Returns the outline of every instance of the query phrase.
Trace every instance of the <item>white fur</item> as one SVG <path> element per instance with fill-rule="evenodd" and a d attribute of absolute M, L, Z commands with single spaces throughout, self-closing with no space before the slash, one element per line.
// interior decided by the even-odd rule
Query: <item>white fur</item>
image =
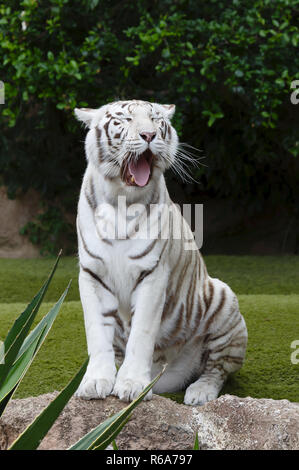
<path fill-rule="evenodd" d="M 236 298 L 228 286 L 209 277 L 198 251 L 184 252 L 178 265 L 178 258 L 181 248 L 181 241 L 158 240 L 150 252 L 140 258 L 135 257 L 146 250 L 152 240 L 138 239 L 103 240 L 108 227 L 115 225 L 108 207 L 101 207 L 104 203 L 116 207 L 119 196 L 125 196 L 127 205 L 135 203 L 150 204 L 157 195 L 159 202 L 173 208 L 175 224 L 183 224 L 186 235 L 190 238 L 190 229 L 170 200 L 166 187 L 163 173 L 171 164 L 170 160 L 163 158 L 164 150 L 173 160 L 179 140 L 175 131 L 171 126 L 171 139 L 163 141 L 159 135 L 159 115 L 169 125 L 175 106 L 150 105 L 139 101 L 131 101 L 127 107 L 122 107 L 122 102 L 113 103 L 96 110 L 76 110 L 77 117 L 89 127 L 85 147 L 88 164 L 82 184 L 77 216 L 80 266 L 79 287 L 84 313 L 88 350 L 90 361 L 84 378 L 77 392 L 77 396 L 87 399 L 104 398 L 111 393 L 126 401 L 135 399 L 161 367 L 159 345 L 163 345 L 163 356 L 169 365 L 165 373 L 158 382 L 154 390 L 158 392 L 178 390 L 187 384 L 194 376 L 198 379 L 186 389 L 185 403 L 195 405 L 216 398 L 223 383 L 223 376 L 214 369 L 210 375 L 201 372 L 201 359 L 204 355 L 205 325 L 219 302 L 220 294 L 225 290 L 226 302 L 221 311 L 220 319 L 211 324 L 208 333 L 216 338 L 223 326 L 236 323 L 240 316 Z M 149 183 L 144 187 L 128 186 L 121 180 L 119 166 L 112 167 L 111 162 L 100 160 L 96 128 L 102 129 L 107 121 L 107 112 L 114 116 L 119 112 L 124 112 L 133 119 L 122 123 L 126 138 L 114 152 L 114 161 L 121 164 L 127 152 L 133 149 L 138 155 L 149 147 L 157 159 L 157 165 L 153 170 Z M 181 319 L 182 326 L 176 337 L 183 340 L 181 344 L 175 344 L 171 334 L 178 319 L 177 311 L 181 303 L 186 307 L 195 267 L 200 267 L 196 279 L 196 293 L 188 325 L 186 315 Z M 104 314 L 116 311 L 123 324 L 123 336 L 126 344 L 124 361 L 117 373 L 113 343 L 119 343 L 114 333 L 118 327 L 115 317 Z M 237 352 L 243 357 L 245 352 L 247 336 L 245 324 L 243 323 L 223 337 L 228 341 L 228 355 L 232 349 L 231 344 L 234 338 L 240 337 L 242 345 Z M 180 298 L 171 315 L 161 321 L 166 298 L 172 288 L 174 292 L 181 281 Z M 214 297 L 195 333 L 190 334 L 198 323 L 198 311 L 204 309 L 203 293 L 209 280 L 214 285 Z M 106 156 L 112 153 L 107 137 L 102 133 L 100 144 L 101 150 Z M 91 207 L 85 194 L 90 190 L 91 180 L 98 211 Z M 149 144 L 140 137 L 141 132 L 157 132 L 157 137 Z M 109 135 L 113 143 L 118 145 L 117 132 L 110 122 Z M 190 257 L 183 278 L 179 281 L 181 267 L 186 256 Z M 134 288 L 141 273 L 153 270 L 148 275 Z M 128 219 L 128 233 L 134 221 L 133 211 Z M 109 289 L 93 278 L 88 272 L 94 273 Z M 143 217 L 141 225 L 147 222 L 147 214 L 144 210 Z M 231 368 L 227 366 L 229 372 L 238 369 L 233 363 Z M 215 348 L 220 342 L 215 339 Z M 120 342 L 119 347 L 124 348 Z"/>

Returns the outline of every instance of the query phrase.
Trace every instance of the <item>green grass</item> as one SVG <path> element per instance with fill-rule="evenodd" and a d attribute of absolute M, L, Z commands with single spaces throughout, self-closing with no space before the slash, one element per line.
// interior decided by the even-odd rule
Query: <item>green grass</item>
<path fill-rule="evenodd" d="M 229 283 L 238 295 L 241 311 L 245 318 L 249 333 L 249 340 L 245 364 L 241 370 L 230 378 L 222 392 L 243 396 L 261 397 L 299 401 L 299 364 L 295 365 L 291 363 L 290 356 L 293 351 L 290 347 L 292 341 L 299 338 L 299 257 L 251 257 L 207 256 L 206 260 L 210 274 Z M 37 320 L 52 306 L 52 302 L 58 299 L 67 284 L 69 279 L 73 277 L 73 287 L 46 341 L 26 376 L 16 396 L 21 397 L 39 394 L 63 388 L 82 363 L 87 354 L 82 312 L 78 293 L 76 259 L 62 258 L 47 295 L 48 303 L 43 304 Z M 12 323 L 38 289 L 53 263 L 52 259 L 37 259 L 33 260 L 0 260 L 0 337 L 2 340 Z M 178 400 L 182 399 L 183 393 L 169 395 Z"/>
<path fill-rule="evenodd" d="M 33 296 L 39 289 L 44 281 L 47 277 L 56 259 L 52 258 L 18 259 L 0 259 L 0 303 L 25 302 L 29 302 Z M 67 300 L 79 300 L 78 283 L 78 259 L 75 257 L 62 257 L 59 263 L 59 266 L 51 283 L 51 286 L 46 296 L 45 300 L 52 301 L 56 301 L 60 296 L 63 290 L 63 286 L 66 286 L 69 280 L 72 279 L 72 284 L 68 293 Z"/>
<path fill-rule="evenodd" d="M 32 364 L 15 396 L 17 397 L 34 396 L 51 391 L 60 390 L 64 387 L 78 370 L 87 356 L 83 317 L 81 305 L 79 301 L 72 301 L 64 303 L 56 320 L 49 334 L 35 360 Z M 12 304 L 0 304 L 0 338 L 4 338 L 6 333 L 14 320 L 24 309 L 27 304 L 16 303 Z M 53 303 L 43 303 L 38 314 L 34 324 L 34 326 L 51 307 Z"/>
<path fill-rule="evenodd" d="M 234 292 L 238 294 L 285 294 L 299 294 L 299 256 L 221 256 L 211 256 L 204 257 L 209 273 L 213 277 L 217 277 L 230 285 Z"/>
<path fill-rule="evenodd" d="M 299 256 L 284 256 L 280 257 L 268 256 L 209 256 L 204 258 L 211 276 L 216 277 L 228 283 L 237 294 L 286 294 L 299 293 Z M 40 287 L 42 282 L 46 278 L 53 263 L 53 258 L 39 258 L 37 259 L 0 259 L 0 302 L 5 303 L 29 301 L 34 294 Z M 60 296 L 62 289 L 69 279 L 73 280 L 68 296 L 68 300 L 79 300 L 79 296 L 77 279 L 78 275 L 78 261 L 76 257 L 62 257 L 59 266 L 45 300 L 54 301 Z"/>
<path fill-rule="evenodd" d="M 242 397 L 249 396 L 259 398 L 288 399 L 299 403 L 299 364 L 295 365 L 291 363 L 290 356 L 294 350 L 290 348 L 292 341 L 299 338 L 299 295 L 238 295 L 240 309 L 246 321 L 249 339 L 245 362 L 242 368 L 230 377 L 220 394 L 228 393 Z M 182 403 L 183 393 L 178 394 L 164 394 Z"/>

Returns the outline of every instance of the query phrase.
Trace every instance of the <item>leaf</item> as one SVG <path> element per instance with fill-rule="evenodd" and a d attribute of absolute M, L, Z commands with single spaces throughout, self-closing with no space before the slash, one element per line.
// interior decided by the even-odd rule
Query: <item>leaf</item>
<path fill-rule="evenodd" d="M 222 112 L 218 112 L 218 113 L 211 114 L 211 115 L 208 122 L 208 127 L 211 127 L 217 119 L 219 119 L 223 118 L 224 114 Z"/>
<path fill-rule="evenodd" d="M 297 47 L 299 39 L 299 34 L 297 33 L 295 33 L 292 37 L 292 45 L 295 47 Z"/>
<path fill-rule="evenodd" d="M 59 300 L 43 318 L 25 340 L 20 350 L 16 361 L 10 368 L 5 378 L 0 387 L 0 417 L 3 412 L 9 400 L 16 390 L 34 358 L 38 352 L 54 322 L 59 312 L 70 285 L 70 282 L 69 285 L 64 292 Z"/>
<path fill-rule="evenodd" d="M 275 83 L 279 85 L 279 86 L 283 88 L 285 85 L 285 83 L 283 79 L 281 78 L 277 78 L 275 81 Z"/>
<path fill-rule="evenodd" d="M 243 71 L 238 69 L 238 70 L 235 71 L 235 75 L 238 77 L 243 77 L 244 75 Z"/>
<path fill-rule="evenodd" d="M 15 390 L 18 384 L 26 372 L 33 359 L 38 346 L 39 341 L 42 336 L 44 330 L 42 330 L 29 347 L 19 359 L 11 366 L 9 371 L 5 379 L 0 388 L 0 406 L 5 398 L 10 394 L 12 390 L 16 391 Z"/>
<path fill-rule="evenodd" d="M 1 360 L 5 363 L 0 365 L 0 387 L 8 373 L 11 366 L 15 360 L 30 328 L 39 310 L 39 308 L 43 299 L 57 267 L 61 255 L 61 251 L 58 256 L 51 272 L 47 280 L 38 293 L 30 303 L 22 314 L 17 318 L 4 341 L 4 358 Z"/>
<path fill-rule="evenodd" d="M 57 316 L 59 312 L 63 302 L 67 294 L 71 284 L 71 280 L 66 289 L 60 298 L 56 303 L 50 310 L 42 319 L 38 324 L 30 333 L 26 338 L 23 343 L 22 347 L 21 347 L 17 357 L 18 357 L 26 350 L 42 329 L 44 329 L 43 336 L 39 348 L 46 337 L 53 324 L 53 323 Z"/>
<path fill-rule="evenodd" d="M 0 418 L 3 413 L 10 399 L 14 393 L 17 387 L 17 386 L 13 388 L 11 392 L 6 395 L 0 403 Z"/>
<path fill-rule="evenodd" d="M 262 111 L 261 114 L 264 118 L 268 118 L 270 116 L 269 112 L 265 111 Z"/>
<path fill-rule="evenodd" d="M 164 48 L 162 51 L 162 54 L 161 52 L 162 57 L 166 59 L 170 57 L 170 52 L 168 48 Z"/>
<path fill-rule="evenodd" d="M 193 450 L 199 450 L 199 443 L 198 436 L 198 432 L 196 432 L 195 440 Z"/>
<path fill-rule="evenodd" d="M 165 371 L 166 366 L 164 366 L 161 372 L 156 377 L 144 390 L 130 405 L 106 420 L 94 429 L 88 433 L 68 450 L 87 450 L 91 449 L 96 450 L 103 450 L 112 442 L 129 419 L 133 410 L 142 400 Z"/>
<path fill-rule="evenodd" d="M 117 444 L 116 443 L 114 439 L 112 442 L 112 445 L 114 450 L 118 450 Z"/>
<path fill-rule="evenodd" d="M 87 367 L 88 359 L 87 359 L 78 372 L 64 389 L 26 429 L 15 441 L 8 450 L 35 450 L 47 433 L 67 403 L 78 387 L 82 379 Z"/>

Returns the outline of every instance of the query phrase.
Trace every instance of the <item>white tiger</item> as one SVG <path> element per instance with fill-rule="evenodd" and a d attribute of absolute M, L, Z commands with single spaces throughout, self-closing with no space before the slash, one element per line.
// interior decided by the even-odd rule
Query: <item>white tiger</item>
<path fill-rule="evenodd" d="M 161 369 L 164 363 L 168 364 L 166 371 L 155 385 L 154 392 L 172 392 L 186 388 L 184 403 L 192 405 L 202 404 L 217 397 L 228 374 L 239 369 L 243 363 L 247 342 L 247 328 L 239 310 L 237 298 L 229 287 L 219 280 L 209 277 L 203 260 L 198 249 L 186 249 L 186 239 L 192 244 L 193 234 L 177 208 L 170 199 L 163 174 L 177 159 L 178 137 L 170 122 L 176 106 L 132 100 L 114 102 L 97 109 L 75 109 L 75 116 L 89 128 L 85 144 L 88 165 L 84 177 L 78 207 L 77 225 L 80 263 L 79 286 L 84 315 L 88 349 L 90 360 L 86 373 L 77 391 L 77 396 L 87 399 L 100 398 L 113 394 L 126 402 L 135 399 Z M 159 207 L 160 203 L 172 210 L 172 222 L 168 239 L 160 236 L 153 239 L 131 237 L 132 228 L 156 223 L 161 214 L 157 208 L 156 219 L 150 218 L 149 207 Z M 121 196 L 127 208 L 124 236 L 112 237 L 108 229 L 121 223 L 121 216 L 116 223 L 110 208 L 116 208 Z M 117 352 L 123 352 L 124 360 L 118 372 L 115 363 Z M 179 226 L 183 227 L 181 239 L 173 239 L 173 229 Z M 137 204 L 140 210 L 137 214 L 129 210 L 132 204 Z"/>

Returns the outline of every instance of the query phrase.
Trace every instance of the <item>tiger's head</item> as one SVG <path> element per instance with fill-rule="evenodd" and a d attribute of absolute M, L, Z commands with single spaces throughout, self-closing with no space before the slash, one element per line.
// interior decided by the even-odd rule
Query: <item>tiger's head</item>
<path fill-rule="evenodd" d="M 91 109 L 85 108 L 75 109 L 75 116 L 89 128 L 85 143 L 86 156 L 89 162 L 96 167 L 106 179 L 118 180 L 122 186 L 138 189 L 149 185 L 174 163 L 178 142 L 177 134 L 170 122 L 175 110 L 175 105 L 164 105 L 137 100 L 119 101 L 102 106 L 98 109 Z"/>

